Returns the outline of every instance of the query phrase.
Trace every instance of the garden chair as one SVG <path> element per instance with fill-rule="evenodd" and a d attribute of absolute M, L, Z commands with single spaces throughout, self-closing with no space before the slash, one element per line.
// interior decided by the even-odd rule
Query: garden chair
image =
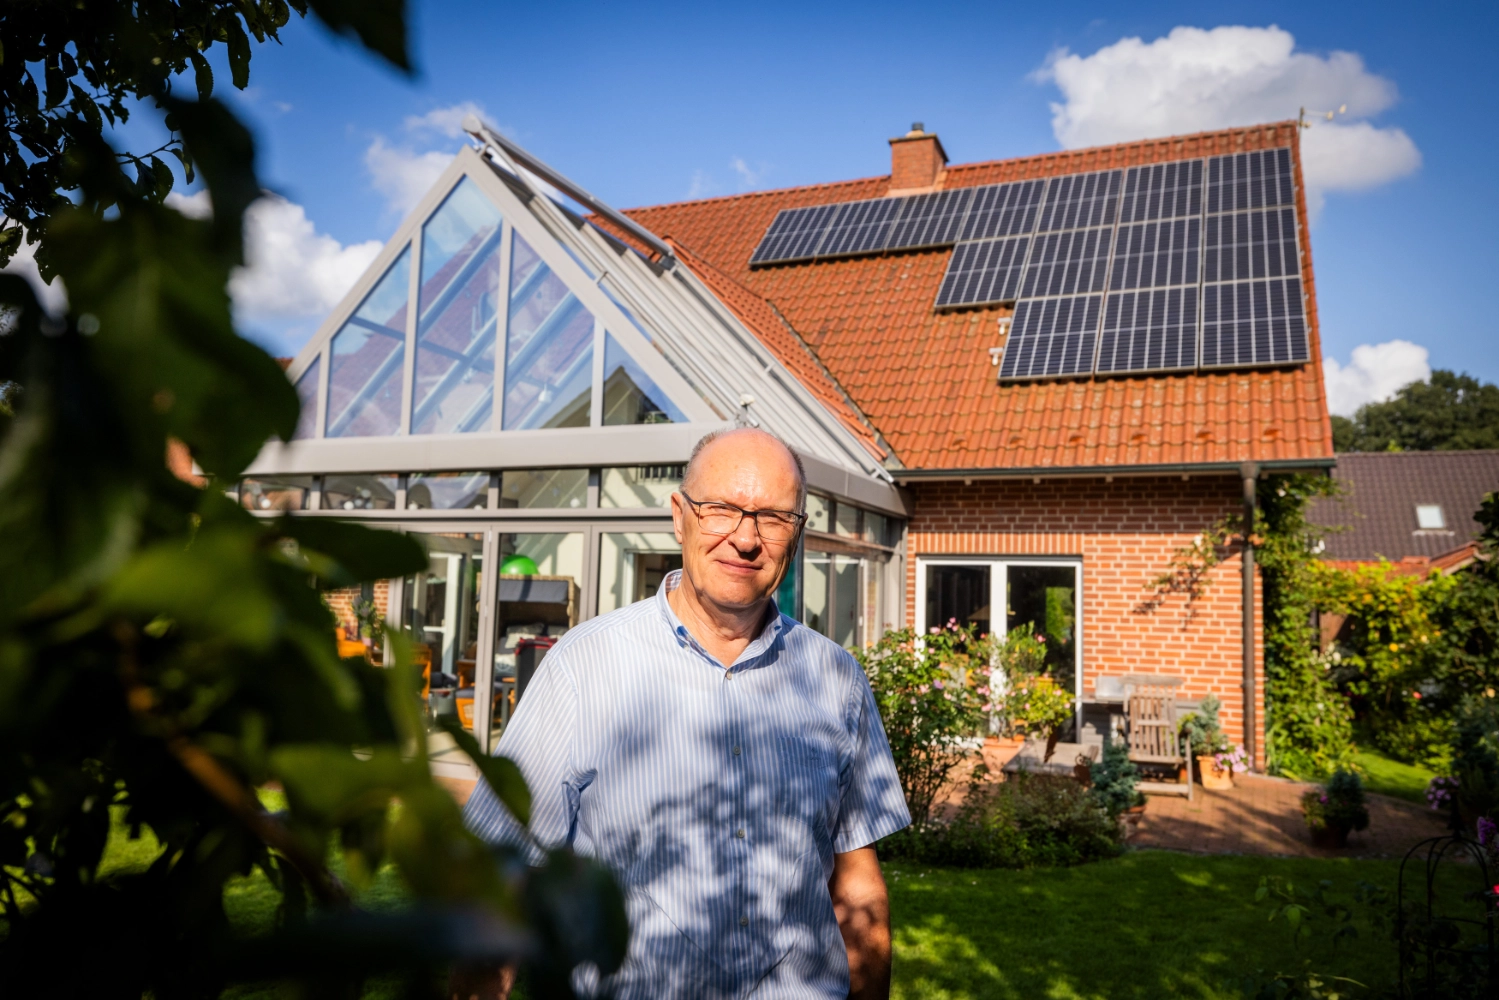
<path fill-rule="evenodd" d="M 1127 735 L 1130 761 L 1138 763 L 1173 765 L 1179 769 L 1186 766 L 1186 786 L 1165 782 L 1141 782 L 1141 790 L 1167 794 L 1185 794 L 1189 801 L 1193 801 L 1193 778 L 1190 748 L 1183 745 L 1184 736 L 1180 731 L 1176 705 L 1176 686 L 1137 685 L 1127 689 Z"/>

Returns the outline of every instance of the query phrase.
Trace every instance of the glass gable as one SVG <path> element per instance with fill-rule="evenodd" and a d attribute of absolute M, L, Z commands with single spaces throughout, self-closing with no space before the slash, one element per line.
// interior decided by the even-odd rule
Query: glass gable
<path fill-rule="evenodd" d="M 359 308 L 332 339 L 325 437 L 383 436 L 401 433 L 402 383 L 411 258 L 409 245 L 384 275 Z"/>
<path fill-rule="evenodd" d="M 603 421 L 604 426 L 687 422 L 686 417 L 659 388 L 636 361 L 619 345 L 612 334 L 606 334 Z"/>
<path fill-rule="evenodd" d="M 460 433 L 489 430 L 492 422 L 497 308 L 502 227 L 500 213 L 472 180 L 464 177 L 423 227 L 418 329 L 416 345 L 412 424 L 413 433 Z"/>
<path fill-rule="evenodd" d="M 510 303 L 507 337 L 503 430 L 561 427 L 585 427 L 590 425 L 594 317 L 545 264 L 518 232 L 513 237 Z"/>
<path fill-rule="evenodd" d="M 321 356 L 318 356 L 298 380 L 295 385 L 301 406 L 297 426 L 293 436 L 294 440 L 315 437 L 317 416 L 317 403 L 321 362 Z"/>

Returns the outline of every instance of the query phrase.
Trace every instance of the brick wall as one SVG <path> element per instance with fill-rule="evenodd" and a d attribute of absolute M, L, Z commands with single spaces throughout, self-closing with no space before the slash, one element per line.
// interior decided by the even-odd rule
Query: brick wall
<path fill-rule="evenodd" d="M 889 188 L 893 190 L 905 190 L 929 188 L 934 184 L 946 161 L 936 135 L 921 136 L 905 137 L 890 140 L 892 152 L 892 170 Z"/>
<path fill-rule="evenodd" d="M 1238 743 L 1243 738 L 1241 559 L 1236 551 L 1208 574 L 1206 592 L 1189 607 L 1186 595 L 1170 595 L 1151 608 L 1148 581 L 1166 571 L 1173 555 L 1221 516 L 1240 512 L 1241 483 L 1234 477 L 1195 478 L 1163 477 L 1114 480 L 992 481 L 937 483 L 911 486 L 916 508 L 908 530 L 907 620 L 916 621 L 916 560 L 933 555 L 1068 556 L 1080 558 L 1083 567 L 1082 618 L 1084 695 L 1089 697 L 1097 674 L 1167 674 L 1185 677 L 1188 698 L 1214 694 L 1222 701 L 1224 730 Z M 1263 654 L 1259 644 L 1260 598 L 1256 579 L 1257 755 L 1263 765 Z"/>

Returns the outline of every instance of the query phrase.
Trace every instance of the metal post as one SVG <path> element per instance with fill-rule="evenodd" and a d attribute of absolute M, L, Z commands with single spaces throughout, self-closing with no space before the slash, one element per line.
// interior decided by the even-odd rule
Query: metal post
<path fill-rule="evenodd" d="M 1242 672 L 1244 735 L 1244 745 L 1251 770 L 1257 769 L 1257 749 L 1254 604 L 1254 554 L 1251 536 L 1253 532 L 1256 507 L 1256 483 L 1259 467 L 1254 463 L 1244 463 L 1240 468 L 1243 492 L 1242 595 L 1243 620 L 1242 627 Z"/>

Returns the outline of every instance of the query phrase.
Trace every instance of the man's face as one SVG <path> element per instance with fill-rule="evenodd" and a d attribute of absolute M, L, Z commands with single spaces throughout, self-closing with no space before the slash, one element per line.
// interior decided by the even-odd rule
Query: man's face
<path fill-rule="evenodd" d="M 770 596 L 778 585 L 795 550 L 797 538 L 771 542 L 760 537 L 754 519 L 746 516 L 730 535 L 705 533 L 692 507 L 677 493 L 671 497 L 675 534 L 682 546 L 684 575 L 708 602 L 726 608 L 748 608 Z M 701 454 L 692 482 L 683 485 L 694 501 L 719 501 L 750 511 L 769 509 L 796 512 L 799 482 L 794 462 L 783 446 L 767 435 L 751 431 L 736 431 L 714 440 Z"/>

